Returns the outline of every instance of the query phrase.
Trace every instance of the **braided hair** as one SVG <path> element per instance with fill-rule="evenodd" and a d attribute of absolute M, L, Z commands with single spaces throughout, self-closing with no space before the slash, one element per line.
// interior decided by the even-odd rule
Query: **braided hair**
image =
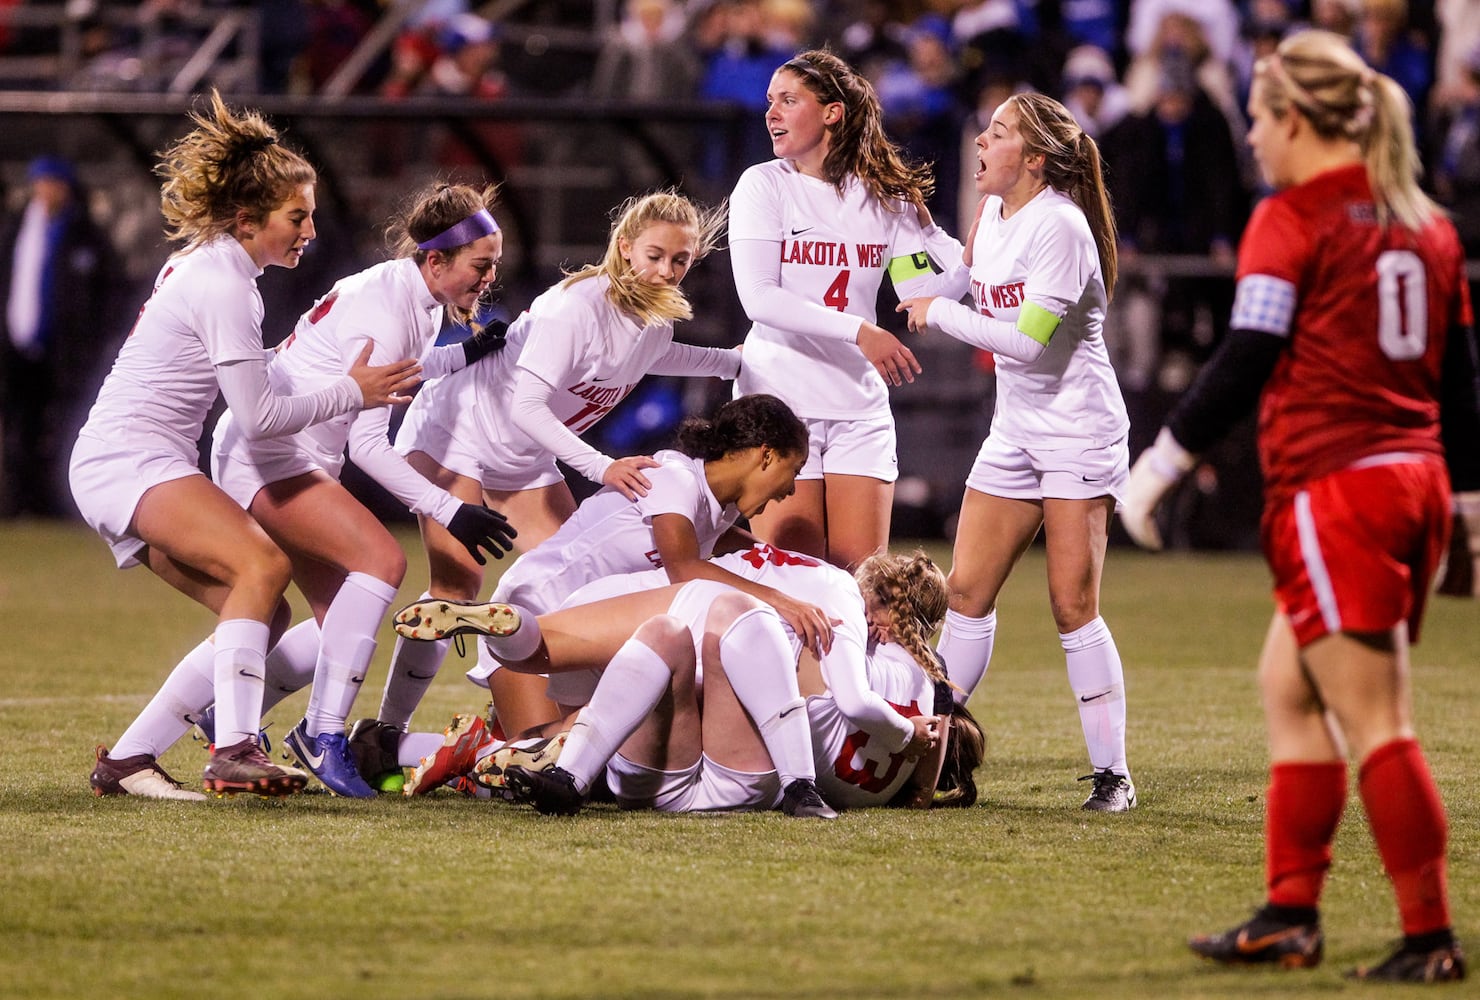
<path fill-rule="evenodd" d="M 865 599 L 889 610 L 892 619 L 891 630 L 893 637 L 911 656 L 925 673 L 934 681 L 946 681 L 945 671 L 928 641 L 944 619 L 948 606 L 948 593 L 944 574 L 929 556 L 920 549 L 908 555 L 881 553 L 870 556 L 861 563 L 855 573 L 855 578 Z"/>

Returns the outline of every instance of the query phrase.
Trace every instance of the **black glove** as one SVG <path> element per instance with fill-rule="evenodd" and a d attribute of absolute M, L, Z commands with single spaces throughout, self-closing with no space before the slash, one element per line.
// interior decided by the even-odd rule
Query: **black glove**
<path fill-rule="evenodd" d="M 448 526 L 449 532 L 465 545 L 479 565 L 485 565 L 486 561 L 479 548 L 487 549 L 496 558 L 502 558 L 504 552 L 512 550 L 512 541 L 518 534 L 504 515 L 485 506 L 463 503 L 453 515 Z"/>
<path fill-rule="evenodd" d="M 494 320 L 480 327 L 475 326 L 473 335 L 462 341 L 467 366 L 472 365 L 482 358 L 503 348 L 505 344 L 508 324 L 501 321 Z"/>

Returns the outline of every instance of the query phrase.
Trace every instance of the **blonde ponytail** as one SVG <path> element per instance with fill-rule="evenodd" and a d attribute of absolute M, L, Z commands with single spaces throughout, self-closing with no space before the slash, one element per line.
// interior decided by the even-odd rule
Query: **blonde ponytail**
<path fill-rule="evenodd" d="M 1419 187 L 1421 165 L 1413 133 L 1413 112 L 1407 95 L 1394 80 L 1370 68 L 1341 35 L 1319 30 L 1307 30 L 1287 36 L 1274 53 L 1259 60 L 1255 67 L 1256 94 L 1275 118 L 1282 119 L 1293 109 L 1303 115 L 1317 135 L 1330 140 L 1346 140 L 1358 143 L 1369 178 L 1380 226 L 1394 223 L 1416 232 L 1442 212 Z"/>

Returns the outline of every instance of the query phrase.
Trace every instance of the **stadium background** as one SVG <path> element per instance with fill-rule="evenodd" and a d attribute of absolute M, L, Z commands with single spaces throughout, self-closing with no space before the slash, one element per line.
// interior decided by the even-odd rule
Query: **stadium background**
<path fill-rule="evenodd" d="M 0 4 L 0 184 L 10 209 L 24 197 L 26 164 L 38 154 L 72 159 L 97 217 L 114 239 L 127 266 L 122 315 L 98 317 L 96 355 L 76 360 L 100 381 L 164 257 L 153 153 L 183 131 L 193 96 L 218 85 L 232 102 L 261 108 L 320 169 L 318 237 L 298 270 L 269 269 L 262 279 L 268 344 L 285 338 L 298 314 L 336 279 L 385 256 L 382 226 L 402 197 L 433 177 L 498 180 L 503 186 L 500 220 L 509 233 L 500 278 L 500 307 L 516 311 L 568 268 L 600 257 L 612 207 L 633 193 L 673 184 L 708 202 L 719 201 L 745 167 L 769 155 L 757 106 L 770 70 L 799 45 L 825 43 L 873 70 L 890 113 L 886 124 L 913 152 L 936 163 L 941 188 L 931 208 L 958 234 L 963 139 L 969 149 L 975 98 L 1003 81 L 1057 92 L 1069 82 L 1064 58 L 1087 40 L 1099 41 L 1123 74 L 1134 57 L 1127 37 L 1139 5 L 1196 11 L 1225 5 L 1158 0 L 1061 4 L 1048 0 L 805 3 L 798 0 L 701 0 L 658 5 L 685 24 L 670 40 L 696 58 L 700 74 L 692 88 L 637 98 L 608 67 L 643 0 L 464 3 L 457 0 L 232 3 L 189 0 Z M 926 370 L 923 378 L 894 392 L 901 473 L 893 531 L 901 537 L 949 537 L 966 472 L 989 423 L 993 392 L 989 359 L 946 337 L 908 338 Z M 1246 549 L 1256 545 L 1259 480 L 1249 423 L 1211 454 L 1173 501 L 1170 541 L 1180 547 Z M 598 447 L 622 455 L 660 448 L 678 417 L 717 404 L 724 385 L 652 378 L 593 433 Z M 1165 351 L 1152 377 L 1121 375 L 1132 419 L 1132 454 L 1146 445 L 1192 370 L 1214 347 L 1219 317 L 1204 318 L 1191 356 Z M 738 343 L 746 328 L 723 251 L 695 270 L 685 283 L 697 317 L 679 328 L 680 339 L 717 346 Z M 1232 286 L 1228 261 L 1205 254 L 1141 253 L 1123 258 L 1122 278 L 1160 292 L 1190 281 Z M 400 59 L 421 45 L 424 58 L 483 47 L 485 64 L 467 94 L 401 80 Z M 1431 68 L 1440 45 L 1443 0 L 1409 6 L 1409 35 L 1427 43 Z M 1119 367 L 1144 316 L 1114 313 L 1106 331 Z M 388 520 L 406 517 L 395 502 L 351 469 L 345 480 Z M 952 61 L 933 82 L 912 48 L 930 37 L 943 41 Z M 1242 38 L 1251 45 L 1272 5 L 1238 4 Z M 1295 24 L 1317 12 L 1309 4 L 1277 0 Z M 902 332 L 887 288 L 879 304 L 880 321 Z M 988 17 L 974 35 L 960 23 L 971 16 Z"/>

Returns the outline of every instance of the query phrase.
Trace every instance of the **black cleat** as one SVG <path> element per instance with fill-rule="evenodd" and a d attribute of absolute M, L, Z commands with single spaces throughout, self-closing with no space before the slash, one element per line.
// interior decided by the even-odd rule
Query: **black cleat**
<path fill-rule="evenodd" d="M 1128 811 L 1136 806 L 1137 800 L 1135 787 L 1128 777 L 1106 769 L 1081 777 L 1078 781 L 1093 781 L 1093 791 L 1081 806 L 1084 810 L 1118 813 Z"/>
<path fill-rule="evenodd" d="M 1360 966 L 1346 973 L 1346 977 L 1354 980 L 1417 983 L 1461 982 L 1466 976 L 1466 963 L 1458 942 L 1451 938 L 1449 943 L 1433 948 L 1416 947 L 1406 942 L 1382 963 L 1374 967 Z"/>
<path fill-rule="evenodd" d="M 1306 922 L 1296 922 L 1283 918 L 1268 907 L 1263 907 L 1245 923 L 1216 935 L 1202 935 L 1191 938 L 1188 943 L 1192 951 L 1205 958 L 1226 964 L 1275 964 L 1283 968 L 1313 968 L 1321 962 L 1323 955 L 1323 935 L 1317 918 Z"/>
<path fill-rule="evenodd" d="M 381 780 L 391 775 L 400 775 L 402 771 L 398 756 L 399 745 L 404 733 L 399 727 L 385 723 L 373 718 L 362 718 L 354 723 L 348 738 L 349 748 L 357 770 L 372 787 L 377 787 Z"/>
<path fill-rule="evenodd" d="M 511 765 L 504 770 L 504 782 L 514 802 L 532 805 L 540 814 L 570 816 L 578 814 L 583 806 L 585 798 L 577 788 L 571 774 L 557 765 L 543 770 L 533 770 L 517 765 Z"/>
<path fill-rule="evenodd" d="M 835 819 L 839 814 L 824 801 L 814 781 L 807 779 L 795 779 L 784 790 L 780 809 L 785 815 L 796 818 Z"/>

